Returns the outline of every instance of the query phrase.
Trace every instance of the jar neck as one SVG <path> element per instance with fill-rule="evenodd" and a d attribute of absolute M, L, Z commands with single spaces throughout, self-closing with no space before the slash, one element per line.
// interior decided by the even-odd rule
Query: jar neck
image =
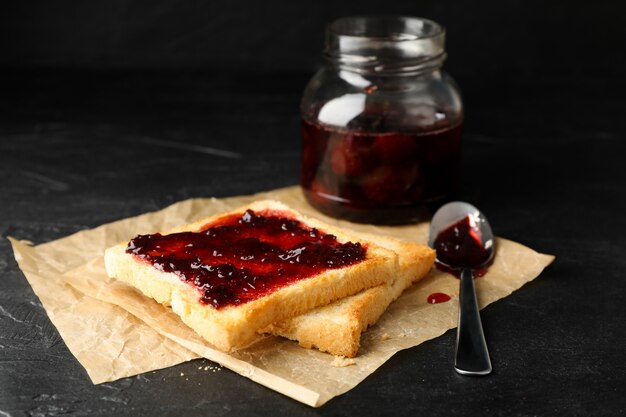
<path fill-rule="evenodd" d="M 329 64 L 341 70 L 353 72 L 365 75 L 392 76 L 412 75 L 435 71 L 441 67 L 446 57 L 444 48 L 445 38 L 445 30 L 437 23 L 426 19 L 409 17 L 349 17 L 334 21 L 327 28 L 324 55 Z"/>
<path fill-rule="evenodd" d="M 386 62 L 378 60 L 375 56 L 368 57 L 344 55 L 338 56 L 332 56 L 325 54 L 325 58 L 329 66 L 341 71 L 346 71 L 355 73 L 366 76 L 405 76 L 426 75 L 424 74 L 439 72 L 446 58 L 445 52 L 437 56 L 418 60 L 398 62 Z"/>

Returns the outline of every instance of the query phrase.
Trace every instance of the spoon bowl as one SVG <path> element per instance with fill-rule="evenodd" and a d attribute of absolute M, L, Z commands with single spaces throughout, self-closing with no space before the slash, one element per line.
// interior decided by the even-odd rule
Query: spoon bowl
<path fill-rule="evenodd" d="M 449 203 L 443 206 L 436 212 L 431 221 L 429 233 L 429 246 L 436 249 L 435 241 L 440 234 L 446 229 L 464 219 L 469 218 L 469 226 L 476 231 L 482 247 L 487 253 L 486 257 L 481 263 L 465 265 L 451 264 L 448 258 L 440 259 L 439 251 L 437 254 L 437 262 L 451 269 L 478 268 L 489 264 L 493 258 L 494 253 L 493 234 L 492 230 L 488 221 L 484 214 L 474 206 L 468 203 L 459 201 Z"/>
<path fill-rule="evenodd" d="M 493 371 L 482 327 L 473 278 L 473 269 L 484 267 L 492 261 L 494 254 L 494 240 L 492 230 L 486 218 L 476 207 L 464 202 L 452 202 L 441 207 L 435 214 L 431 222 L 429 237 L 429 245 L 437 251 L 436 262 L 452 270 L 460 270 L 459 313 L 454 367 L 457 372 L 463 375 L 486 375 Z"/>

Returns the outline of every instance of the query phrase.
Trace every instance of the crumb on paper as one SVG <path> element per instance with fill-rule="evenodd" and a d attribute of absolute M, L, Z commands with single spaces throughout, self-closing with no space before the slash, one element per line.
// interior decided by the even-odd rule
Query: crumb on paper
<path fill-rule="evenodd" d="M 218 371 L 221 371 L 222 367 L 218 365 L 216 366 L 210 365 L 209 365 L 202 367 L 197 368 L 205 371 L 211 371 L 214 373 Z"/>
<path fill-rule="evenodd" d="M 391 336 L 387 333 L 385 333 L 381 335 L 381 340 L 387 340 L 391 339 Z"/>
<path fill-rule="evenodd" d="M 348 358 L 341 356 L 335 356 L 332 362 L 331 361 L 331 366 L 336 367 L 345 367 L 349 366 L 354 365 L 356 364 L 356 360 L 352 358 Z"/>
<path fill-rule="evenodd" d="M 182 371 L 180 374 L 180 376 L 184 376 L 185 375 Z"/>

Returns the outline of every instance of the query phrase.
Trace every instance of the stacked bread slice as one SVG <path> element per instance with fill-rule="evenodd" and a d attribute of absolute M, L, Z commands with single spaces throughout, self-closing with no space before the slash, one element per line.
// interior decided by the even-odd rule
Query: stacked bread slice
<path fill-rule="evenodd" d="M 434 262 L 436 252 L 428 247 L 388 237 L 360 234 L 375 243 L 398 254 L 398 268 L 395 279 L 353 295 L 280 322 L 275 322 L 263 331 L 298 341 L 303 348 L 314 348 L 336 355 L 351 357 L 356 356 L 360 346 L 361 335 L 369 326 L 374 325 L 386 310 L 389 305 L 401 295 L 403 291 L 428 274 Z"/>
<path fill-rule="evenodd" d="M 245 303 L 218 307 L 200 301 L 198 290 L 175 273 L 164 271 L 127 250 L 130 242 L 124 242 L 105 250 L 105 266 L 110 276 L 127 282 L 158 302 L 170 307 L 185 323 L 218 349 L 228 351 L 244 347 L 257 338 L 258 333 L 268 333 L 283 336 L 299 342 L 302 347 L 313 347 L 332 354 L 353 357 L 358 352 L 361 333 L 376 322 L 392 301 L 414 282 L 427 274 L 434 260 L 434 251 L 426 247 L 386 237 L 360 234 L 337 228 L 312 218 L 307 218 L 281 203 L 269 200 L 256 202 L 248 206 L 179 227 L 160 234 L 165 235 L 183 232 L 200 232 L 227 217 L 247 212 L 272 213 L 290 218 L 307 228 L 336 236 L 337 243 L 356 242 L 366 248 L 365 257 L 358 262 L 342 267 L 324 270 L 314 275 L 293 282 Z"/>

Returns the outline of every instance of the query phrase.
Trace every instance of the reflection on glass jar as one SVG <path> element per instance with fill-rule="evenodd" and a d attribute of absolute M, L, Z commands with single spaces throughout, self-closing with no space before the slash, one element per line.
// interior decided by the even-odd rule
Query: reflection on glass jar
<path fill-rule="evenodd" d="M 452 79 L 440 70 L 444 57 L 444 29 L 434 22 L 417 18 L 345 18 L 334 22 L 327 29 L 326 64 L 309 82 L 302 100 L 302 141 L 301 184 L 307 200 L 319 210 L 332 216 L 360 222 L 385 223 L 404 223 L 423 219 L 429 211 L 449 199 L 457 189 L 463 113 L 459 94 Z"/>

